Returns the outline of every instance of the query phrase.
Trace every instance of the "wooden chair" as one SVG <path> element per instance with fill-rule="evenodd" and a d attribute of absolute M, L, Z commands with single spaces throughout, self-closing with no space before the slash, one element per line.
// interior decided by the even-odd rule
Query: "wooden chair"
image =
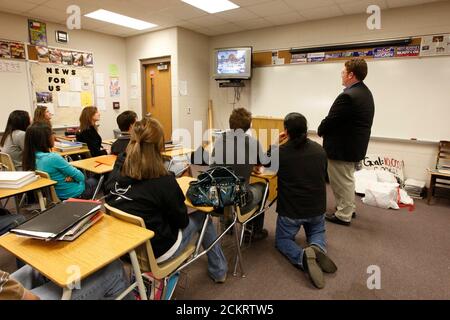
<path fill-rule="evenodd" d="M 195 250 L 195 245 L 191 244 L 186 247 L 182 254 L 177 257 L 162 263 L 157 263 L 150 240 L 145 243 L 136 249 L 136 252 L 142 274 L 142 276 L 148 278 L 145 273 L 152 272 L 153 278 L 166 281 L 171 276 L 180 270 L 191 257 Z M 141 227 L 146 228 L 144 221 L 141 217 L 129 214 L 118 209 L 105 204 L 106 213 L 118 219 Z M 165 297 L 166 293 L 166 286 L 165 286 L 161 297 Z"/>
<path fill-rule="evenodd" d="M 434 169 L 429 169 L 430 177 L 430 183 L 427 196 L 427 203 L 430 204 L 432 197 L 436 195 L 436 187 L 445 190 L 448 194 L 450 191 L 450 141 L 439 141 L 439 147 L 437 156 L 436 165 Z"/>
<path fill-rule="evenodd" d="M 57 203 L 61 202 L 61 201 L 57 195 L 55 190 L 54 186 L 50 186 L 49 188 L 48 186 L 49 193 L 49 197 L 51 200 L 51 202 L 56 204 Z M 40 171 L 36 171 L 36 174 L 43 178 L 51 179 L 48 173 L 46 172 Z M 48 204 L 48 201 L 47 202 Z"/>
<path fill-rule="evenodd" d="M 12 160 L 10 155 L 6 153 L 0 152 L 0 171 L 16 171 L 15 166 Z"/>
<path fill-rule="evenodd" d="M 0 171 L 16 171 L 16 169 L 13 161 L 10 155 L 6 153 L 0 152 Z M 17 213 L 20 213 L 20 208 L 23 204 L 25 200 L 25 194 L 23 194 L 20 200 L 17 196 L 14 197 Z M 6 203 L 1 203 L 1 207 L 5 208 L 9 200 L 9 198 L 7 198 L 5 202 Z"/>
<path fill-rule="evenodd" d="M 231 209 L 235 210 L 236 216 L 235 233 L 236 237 L 237 247 L 235 259 L 234 270 L 233 275 L 236 276 L 237 274 L 237 268 L 239 263 L 242 277 L 245 277 L 245 272 L 243 267 L 241 251 L 240 249 L 242 245 L 247 224 L 254 219 L 266 211 L 269 208 L 264 208 L 269 195 L 269 183 L 265 182 L 263 194 L 261 201 L 253 208 L 249 211 L 245 213 L 242 212 L 240 207 L 236 206 Z M 247 228 L 248 232 L 250 232 L 250 237 L 252 236 L 253 230 Z M 238 235 L 238 223 L 240 226 L 240 235 Z"/>

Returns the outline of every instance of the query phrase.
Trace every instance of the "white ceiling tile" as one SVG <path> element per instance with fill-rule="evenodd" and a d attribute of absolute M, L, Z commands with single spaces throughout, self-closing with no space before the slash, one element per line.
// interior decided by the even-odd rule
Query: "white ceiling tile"
<path fill-rule="evenodd" d="M 296 12 L 290 12 L 290 13 L 279 15 L 266 17 L 264 18 L 275 25 L 280 25 L 296 23 L 303 21 L 307 20 L 306 19 Z"/>
<path fill-rule="evenodd" d="M 323 7 L 310 9 L 300 10 L 299 11 L 300 14 L 304 17 L 311 20 L 315 20 L 322 19 L 344 15 L 344 14 L 340 8 L 336 5 L 332 5 L 332 6 Z"/>
<path fill-rule="evenodd" d="M 251 6 L 247 8 L 250 11 L 261 17 L 263 17 L 273 15 L 278 15 L 290 12 L 293 10 L 288 6 L 281 0 L 277 0 L 279 1 L 273 1 L 266 3 L 265 3 L 258 5 Z"/>
<path fill-rule="evenodd" d="M 334 0 L 284 0 L 286 4 L 290 5 L 288 6 L 299 11 L 305 10 L 306 9 L 310 9 L 322 7 L 331 6 L 335 5 L 335 4 Z"/>
<path fill-rule="evenodd" d="M 432 2 L 436 2 L 438 0 L 387 0 L 387 3 L 389 8 L 393 8 L 407 6 L 411 6 L 428 3 Z"/>
<path fill-rule="evenodd" d="M 119 36 L 129 36 L 176 26 L 181 26 L 199 33 L 210 35 L 221 34 L 268 27 L 276 25 L 289 24 L 308 20 L 321 19 L 348 14 L 362 13 L 366 11 L 368 4 L 378 4 L 382 9 L 416 5 L 439 1 L 437 0 L 230 0 L 242 8 L 222 12 L 212 15 L 187 4 L 179 0 L 0 0 L 0 11 L 18 14 L 28 17 L 50 22 L 65 23 L 68 16 L 66 10 L 68 6 L 74 4 L 80 6 L 82 15 L 101 8 L 160 25 L 159 27 L 145 31 L 138 31 L 82 17 L 82 28 L 86 30 L 98 31 Z"/>
<path fill-rule="evenodd" d="M 242 30 L 242 28 L 232 23 L 227 23 L 225 24 L 219 25 L 208 28 L 209 29 L 214 32 L 217 32 L 217 34 L 224 34 L 237 32 L 241 30 Z"/>
<path fill-rule="evenodd" d="M 207 15 L 208 13 L 199 9 L 197 9 L 194 7 L 186 4 L 180 1 L 180 2 L 181 3 L 176 6 L 169 7 L 165 9 L 159 11 L 158 13 L 165 16 L 174 17 L 178 19 L 185 20 L 187 20 Z"/>
<path fill-rule="evenodd" d="M 264 3 L 276 1 L 274 0 L 229 0 L 232 2 L 240 6 L 241 7 L 246 7 Z"/>
<path fill-rule="evenodd" d="M 27 12 L 26 15 L 31 17 L 29 18 L 37 18 L 39 19 L 57 23 L 65 23 L 66 21 L 67 15 L 65 11 L 66 10 L 59 9 L 55 9 L 44 6 L 38 6 L 33 9 Z"/>
<path fill-rule="evenodd" d="M 201 17 L 190 19 L 188 21 L 200 26 L 205 27 L 209 27 L 213 26 L 222 25 L 226 23 L 227 21 L 215 15 L 207 15 Z"/>
<path fill-rule="evenodd" d="M 367 8 L 371 5 L 377 5 L 382 9 L 387 9 L 387 5 L 385 0 L 366 0 L 354 1 L 342 3 L 342 0 L 339 6 L 345 14 L 349 15 L 352 14 L 365 13 L 367 12 Z"/>
<path fill-rule="evenodd" d="M 36 7 L 38 5 L 33 3 L 23 1 L 11 0 L 1 0 L 0 3 L 0 10 L 2 11 L 14 13 L 20 13 L 28 11 Z"/>
<path fill-rule="evenodd" d="M 255 19 L 252 19 L 244 21 L 238 22 L 235 24 L 242 27 L 245 29 L 254 29 L 268 27 L 273 25 L 274 24 L 270 22 L 263 18 L 259 18 Z"/>
<path fill-rule="evenodd" d="M 237 8 L 239 9 L 230 10 L 215 14 L 216 15 L 222 18 L 227 21 L 232 22 L 236 22 L 250 19 L 254 19 L 258 18 L 258 16 L 245 8 Z"/>

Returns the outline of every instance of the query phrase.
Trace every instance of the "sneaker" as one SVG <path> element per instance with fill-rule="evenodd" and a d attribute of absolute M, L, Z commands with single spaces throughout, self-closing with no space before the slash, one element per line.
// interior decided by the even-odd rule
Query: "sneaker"
<path fill-rule="evenodd" d="M 334 273 L 337 271 L 337 267 L 335 263 L 332 260 L 326 253 L 322 251 L 322 249 L 315 245 L 314 245 L 309 246 L 313 249 L 316 255 L 316 260 L 319 266 L 322 270 L 323 272 L 328 273 Z"/>
<path fill-rule="evenodd" d="M 307 247 L 304 251 L 303 258 L 303 267 L 305 271 L 308 275 L 310 279 L 314 286 L 320 289 L 324 288 L 324 280 L 323 273 L 316 260 L 316 256 L 315 252 L 311 247 Z"/>
<path fill-rule="evenodd" d="M 222 284 L 225 283 L 227 276 L 226 272 L 225 275 L 221 278 L 217 278 L 219 279 L 214 278 L 211 274 L 208 274 L 211 279 L 216 283 L 218 284 Z"/>

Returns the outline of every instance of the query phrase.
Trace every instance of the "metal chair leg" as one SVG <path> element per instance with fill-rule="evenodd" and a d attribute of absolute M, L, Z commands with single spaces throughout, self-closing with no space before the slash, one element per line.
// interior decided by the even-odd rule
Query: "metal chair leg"
<path fill-rule="evenodd" d="M 243 266 L 243 262 L 240 245 L 240 241 L 238 233 L 239 230 L 238 229 L 237 224 L 234 225 L 235 241 L 237 254 L 236 256 L 235 269 L 233 275 L 234 276 L 238 275 L 237 274 L 236 269 L 238 262 L 241 273 L 241 277 L 244 278 L 246 277 L 245 271 Z"/>

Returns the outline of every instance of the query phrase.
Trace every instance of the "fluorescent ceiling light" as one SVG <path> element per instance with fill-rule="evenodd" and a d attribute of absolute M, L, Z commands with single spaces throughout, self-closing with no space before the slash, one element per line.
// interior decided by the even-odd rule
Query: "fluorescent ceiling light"
<path fill-rule="evenodd" d="M 157 25 L 123 15 L 102 9 L 98 10 L 84 15 L 93 19 L 99 20 L 110 23 L 119 25 L 137 30 L 143 30 L 155 27 L 157 27 Z"/>
<path fill-rule="evenodd" d="M 227 0 L 181 0 L 184 2 L 205 11 L 209 13 L 215 13 L 229 10 L 239 8 L 239 6 Z"/>

